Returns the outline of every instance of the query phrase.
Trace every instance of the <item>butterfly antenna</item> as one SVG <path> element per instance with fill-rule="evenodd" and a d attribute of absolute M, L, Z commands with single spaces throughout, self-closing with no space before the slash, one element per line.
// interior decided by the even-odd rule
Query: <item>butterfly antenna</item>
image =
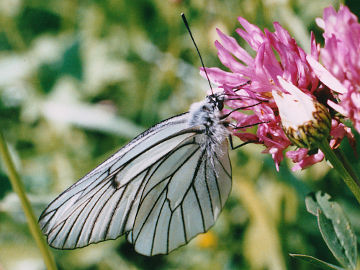
<path fill-rule="evenodd" d="M 193 36 L 188 23 L 184 13 L 181 13 L 181 16 L 187 29 L 189 33 L 193 43 L 199 56 L 201 63 L 205 73 L 207 79 L 212 93 L 213 95 L 213 89 L 210 82 L 205 66 L 201 55 L 196 43 Z"/>

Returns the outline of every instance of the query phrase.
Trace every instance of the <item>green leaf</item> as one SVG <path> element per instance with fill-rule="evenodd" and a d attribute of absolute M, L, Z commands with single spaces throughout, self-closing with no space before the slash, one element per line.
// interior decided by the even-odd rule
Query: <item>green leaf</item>
<path fill-rule="evenodd" d="M 319 208 L 319 204 L 316 201 L 315 193 L 310 193 L 310 194 L 306 196 L 305 201 L 307 211 L 312 214 L 316 216 L 317 216 L 317 212 Z"/>
<path fill-rule="evenodd" d="M 314 257 L 308 255 L 298 254 L 288 254 L 291 256 L 295 258 L 297 258 L 307 262 L 318 267 L 322 269 L 329 270 L 344 270 L 344 268 L 328 263 Z"/>
<path fill-rule="evenodd" d="M 346 256 L 343 248 L 339 240 L 333 227 L 332 224 L 331 220 L 327 219 L 325 215 L 319 209 L 318 212 L 318 223 L 320 231 L 324 240 L 331 251 L 338 261 L 343 265 L 349 267 L 350 262 L 348 260 Z M 354 267 L 350 267 L 350 269 L 355 269 Z"/>
<path fill-rule="evenodd" d="M 342 265 L 348 269 L 355 269 L 357 261 L 357 242 L 355 234 L 354 234 L 349 221 L 345 214 L 339 205 L 335 202 L 330 201 L 330 195 L 320 192 L 320 191 L 310 195 L 305 199 L 307 211 L 317 216 L 319 229 L 325 242 L 335 257 Z"/>

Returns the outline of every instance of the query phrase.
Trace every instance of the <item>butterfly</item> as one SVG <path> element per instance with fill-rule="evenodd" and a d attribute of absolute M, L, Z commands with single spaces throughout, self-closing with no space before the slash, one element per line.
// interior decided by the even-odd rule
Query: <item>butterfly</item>
<path fill-rule="evenodd" d="M 139 135 L 112 156 L 68 188 L 47 206 L 39 218 L 39 224 L 50 246 L 60 249 L 74 249 L 110 239 L 115 239 L 124 234 L 138 253 L 149 256 L 160 254 L 166 254 L 187 243 L 198 234 L 208 231 L 218 218 L 230 194 L 232 183 L 232 172 L 228 149 L 229 142 L 233 150 L 252 141 L 248 141 L 234 147 L 232 142 L 231 131 L 248 126 L 230 128 L 232 124 L 226 120 L 232 112 L 258 105 L 263 101 L 223 113 L 225 100 L 240 99 L 236 93 L 229 96 L 222 92 L 214 93 L 200 53 L 191 32 L 184 14 L 180 14 L 194 44 L 212 92 L 202 101 L 193 104 L 187 112 L 162 121 Z M 234 93 L 250 82 L 244 79 L 244 83 L 234 90 Z"/>
<path fill-rule="evenodd" d="M 223 113 L 224 101 L 224 94 L 217 93 L 206 96 L 205 100 L 193 104 L 189 111 L 161 122 L 139 135 L 108 159 L 67 189 L 48 205 L 39 218 L 39 224 L 50 246 L 60 249 L 73 249 L 110 239 L 115 239 L 124 234 L 139 254 L 147 255 L 166 254 L 187 243 L 198 234 L 208 231 L 218 217 L 229 195 L 232 184 L 232 174 L 228 151 L 229 123 L 224 119 L 228 116 Z"/>

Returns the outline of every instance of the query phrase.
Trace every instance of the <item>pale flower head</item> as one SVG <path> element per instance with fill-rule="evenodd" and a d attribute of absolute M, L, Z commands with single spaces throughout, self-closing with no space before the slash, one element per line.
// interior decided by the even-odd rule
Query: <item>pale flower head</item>
<path fill-rule="evenodd" d="M 278 79 L 281 86 L 290 93 L 284 93 L 273 90 L 272 94 L 277 105 L 283 128 L 290 141 L 299 147 L 311 149 L 316 148 L 319 142 L 326 140 L 329 134 L 331 126 L 331 118 L 328 109 L 314 98 L 306 94 L 292 84 L 285 81 L 279 77 Z"/>

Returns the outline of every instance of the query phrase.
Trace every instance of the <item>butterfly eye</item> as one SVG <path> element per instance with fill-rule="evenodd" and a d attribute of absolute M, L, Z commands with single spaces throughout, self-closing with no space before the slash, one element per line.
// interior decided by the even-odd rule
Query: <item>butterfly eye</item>
<path fill-rule="evenodd" d="M 201 108 L 202 111 L 209 111 L 209 107 L 205 105 L 204 104 Z"/>
<path fill-rule="evenodd" d="M 221 111 L 224 107 L 224 101 L 222 100 L 217 100 L 217 105 L 216 103 L 217 108 Z"/>

